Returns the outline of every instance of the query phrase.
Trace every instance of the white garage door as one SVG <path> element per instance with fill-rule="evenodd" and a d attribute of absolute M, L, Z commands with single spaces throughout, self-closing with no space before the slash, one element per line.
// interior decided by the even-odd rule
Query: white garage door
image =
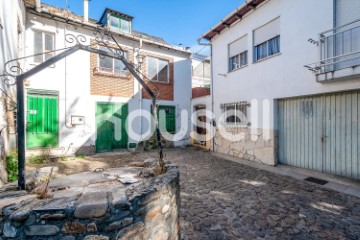
<path fill-rule="evenodd" d="M 278 105 L 279 143 L 279 148 L 278 157 L 279 163 L 348 177 L 356 179 L 360 179 L 360 163 L 359 159 L 360 131 L 359 125 L 360 119 L 360 92 L 349 92 L 345 93 L 337 93 L 319 96 L 279 100 Z"/>

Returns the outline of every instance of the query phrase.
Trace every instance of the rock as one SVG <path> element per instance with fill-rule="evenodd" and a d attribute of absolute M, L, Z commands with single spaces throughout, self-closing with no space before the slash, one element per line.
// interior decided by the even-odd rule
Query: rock
<path fill-rule="evenodd" d="M 86 193 L 81 196 L 76 203 L 76 208 L 74 214 L 75 217 L 81 219 L 92 218 L 96 218 L 104 216 L 106 214 L 108 207 L 107 195 L 106 192 L 93 192 L 91 193 Z"/>
<path fill-rule="evenodd" d="M 83 239 L 86 240 L 109 240 L 109 237 L 104 236 L 100 235 L 91 235 L 87 236 Z"/>
<path fill-rule="evenodd" d="M 162 213 L 164 214 L 169 211 L 170 207 L 169 203 L 168 205 L 167 203 L 162 209 Z"/>
<path fill-rule="evenodd" d="M 30 210 L 28 209 L 22 209 L 17 211 L 16 211 L 11 214 L 10 216 L 10 220 L 20 222 L 22 222 L 29 218 L 30 214 Z"/>
<path fill-rule="evenodd" d="M 146 159 L 143 163 L 144 163 L 144 167 L 149 167 L 156 166 L 158 162 L 158 159 L 154 158 L 148 158 L 150 159 Z"/>
<path fill-rule="evenodd" d="M 92 232 L 90 233 L 97 232 L 97 226 L 95 222 L 88 224 L 86 227 L 87 232 Z"/>
<path fill-rule="evenodd" d="M 156 215 L 160 213 L 161 210 L 160 207 L 155 207 L 154 209 L 150 210 L 147 214 L 145 218 L 145 221 L 148 222 L 152 220 Z"/>
<path fill-rule="evenodd" d="M 62 238 L 60 239 L 62 240 L 75 240 L 75 237 L 73 236 L 66 236 Z"/>
<path fill-rule="evenodd" d="M 141 172 L 140 176 L 142 176 L 144 178 L 148 178 L 153 177 L 155 176 L 155 172 L 154 169 L 150 168 L 151 169 L 147 168 L 145 170 L 144 168 Z"/>
<path fill-rule="evenodd" d="M 61 220 L 65 218 L 67 216 L 64 214 L 45 214 L 41 216 L 40 219 L 41 220 Z"/>
<path fill-rule="evenodd" d="M 60 230 L 57 226 L 51 225 L 31 225 L 33 226 L 28 226 L 25 231 L 27 236 L 52 236 L 57 234 Z"/>
<path fill-rule="evenodd" d="M 143 167 L 146 165 L 142 162 L 133 162 L 131 163 L 127 166 L 134 167 Z"/>
<path fill-rule="evenodd" d="M 77 222 L 68 222 L 64 224 L 62 228 L 62 232 L 67 233 L 75 234 L 79 234 L 85 232 L 85 225 L 82 224 Z"/>
<path fill-rule="evenodd" d="M 16 228 L 12 226 L 9 222 L 7 222 L 4 224 L 3 233 L 5 237 L 14 238 L 16 236 L 17 232 Z"/>
<path fill-rule="evenodd" d="M 124 227 L 128 226 L 133 222 L 133 218 L 132 217 L 130 218 L 126 218 L 120 221 L 117 221 L 110 224 L 106 229 L 106 231 L 112 231 L 117 230 Z"/>

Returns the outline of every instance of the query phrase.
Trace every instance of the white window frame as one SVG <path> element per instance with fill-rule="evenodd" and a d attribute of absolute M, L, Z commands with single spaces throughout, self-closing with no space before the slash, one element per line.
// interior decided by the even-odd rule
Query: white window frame
<path fill-rule="evenodd" d="M 149 56 L 147 57 L 146 58 L 146 65 L 147 77 L 148 77 L 150 81 L 154 82 L 159 83 L 169 84 L 170 82 L 170 61 L 167 59 L 157 57 Z M 166 61 L 167 63 L 168 68 L 167 69 L 167 81 L 159 81 L 158 74 L 159 76 L 159 60 Z M 156 59 L 157 65 L 157 80 L 152 80 L 149 76 L 149 59 L 151 58 Z"/>
<path fill-rule="evenodd" d="M 109 74 L 120 77 L 128 77 L 129 75 L 129 70 L 126 68 L 125 70 L 121 70 L 115 69 L 115 58 L 112 58 L 112 68 L 109 68 L 101 67 L 100 64 L 101 57 L 99 53 L 98 55 L 98 57 L 97 68 L 99 73 L 108 74 Z M 129 53 L 128 51 L 124 51 L 125 54 L 126 52 L 125 59 L 128 60 Z M 108 47 L 102 46 L 98 46 L 99 51 L 100 49 L 100 47 L 107 48 L 108 48 Z M 109 48 L 114 49 L 114 50 L 118 50 L 119 49 L 109 47 Z M 110 71 L 106 71 L 108 70 L 112 70 Z M 105 70 L 106 68 L 107 70 Z"/>
<path fill-rule="evenodd" d="M 43 58 L 42 59 L 40 62 L 36 60 L 36 57 L 40 57 L 38 56 L 34 56 L 33 58 L 33 62 L 37 64 L 38 64 L 42 63 L 46 61 L 45 56 L 46 55 L 45 48 L 45 34 L 49 34 L 52 36 L 53 42 L 52 51 L 56 50 L 55 49 L 56 44 L 55 43 L 56 38 L 55 37 L 55 33 L 53 32 L 45 31 L 34 29 L 33 32 L 33 49 L 34 55 L 36 51 L 35 46 L 35 33 L 41 33 L 42 39 L 42 48 L 40 53 L 42 53 L 42 55 L 39 55 Z M 54 52 L 50 53 L 54 56 L 55 54 Z"/>

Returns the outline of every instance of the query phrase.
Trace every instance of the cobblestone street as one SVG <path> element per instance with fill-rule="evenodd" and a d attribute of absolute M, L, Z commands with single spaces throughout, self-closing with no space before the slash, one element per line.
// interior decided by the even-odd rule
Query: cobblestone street
<path fill-rule="evenodd" d="M 344 194 L 322 188 L 306 182 L 293 179 L 289 177 L 277 175 L 212 156 L 209 152 L 185 148 L 166 150 L 167 155 L 166 159 L 171 160 L 179 166 L 181 173 L 181 217 L 182 239 L 186 240 L 217 239 L 254 239 L 258 238 L 273 239 L 360 239 L 360 199 Z"/>

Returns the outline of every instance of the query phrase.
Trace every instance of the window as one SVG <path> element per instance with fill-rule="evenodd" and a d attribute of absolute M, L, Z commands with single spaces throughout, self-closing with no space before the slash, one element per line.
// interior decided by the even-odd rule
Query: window
<path fill-rule="evenodd" d="M 34 56 L 34 62 L 39 63 L 41 63 L 47 60 L 53 56 L 54 56 L 55 43 L 54 42 L 54 34 L 46 32 L 34 31 L 34 54 L 39 54 L 41 55 Z"/>
<path fill-rule="evenodd" d="M 121 60 L 105 56 L 99 56 L 99 72 L 107 73 L 110 74 L 123 77 L 127 77 L 128 75 L 128 71 L 126 67 Z M 100 46 L 99 49 L 110 53 L 112 52 L 106 47 Z M 128 52 L 124 51 L 124 57 L 127 61 L 128 59 Z"/>
<path fill-rule="evenodd" d="M 229 44 L 228 48 L 229 52 L 229 71 L 232 71 L 240 68 L 247 65 L 248 61 L 247 56 L 248 58 L 247 49 L 247 34 L 239 39 Z"/>
<path fill-rule="evenodd" d="M 147 68 L 148 78 L 152 81 L 156 82 L 169 83 L 169 61 L 157 58 L 151 57 L 147 57 Z"/>
<path fill-rule="evenodd" d="M 247 107 L 250 105 L 246 103 L 248 102 L 240 102 L 236 103 L 222 104 L 221 106 L 225 115 L 224 118 L 225 122 L 224 123 L 225 126 L 234 127 L 244 127 L 248 126 L 247 115 Z"/>
<path fill-rule="evenodd" d="M 229 61 L 230 61 L 229 63 L 230 71 L 235 70 L 242 67 L 247 65 L 247 51 L 244 52 L 238 55 L 231 57 Z"/>
<path fill-rule="evenodd" d="M 259 28 L 254 31 L 254 62 L 261 60 L 281 52 L 280 51 L 280 18 L 276 18 L 263 26 Z"/>
<path fill-rule="evenodd" d="M 130 26 L 131 24 L 129 20 L 126 20 L 120 17 L 114 15 L 110 15 L 109 21 L 110 27 L 114 28 L 123 32 L 131 33 Z"/>
<path fill-rule="evenodd" d="M 254 52 L 255 50 L 255 62 L 273 55 L 280 53 L 280 36 L 278 36 L 265 42 L 256 46 L 255 47 Z"/>

